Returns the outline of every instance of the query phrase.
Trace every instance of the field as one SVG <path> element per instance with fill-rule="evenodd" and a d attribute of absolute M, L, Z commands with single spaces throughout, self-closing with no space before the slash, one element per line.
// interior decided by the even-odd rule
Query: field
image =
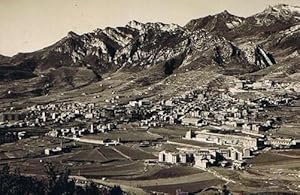
<path fill-rule="evenodd" d="M 148 191 L 168 192 L 173 194 L 176 192 L 173 190 L 180 188 L 188 190 L 190 192 L 197 191 L 203 189 L 212 185 L 216 185 L 224 183 L 224 182 L 220 180 L 211 174 L 197 169 L 192 170 L 192 168 L 188 170 L 181 167 L 175 167 L 165 171 L 159 171 L 153 175 L 147 178 L 143 179 L 137 178 L 133 180 L 120 180 L 110 179 L 109 182 L 116 183 L 123 185 L 129 185 L 129 186 L 141 188 Z M 165 174 L 171 177 L 164 176 L 163 178 L 157 176 Z M 181 170 L 186 175 L 180 175 Z M 172 175 L 173 170 L 177 175 Z"/>
<path fill-rule="evenodd" d="M 276 116 L 280 116 L 283 123 L 279 129 L 272 130 L 270 133 L 271 133 L 275 136 L 279 136 L 288 138 L 293 137 L 296 139 L 300 139 L 300 122 L 299 124 L 300 118 L 300 101 L 299 99 L 293 101 L 293 105 L 291 106 L 287 106 L 268 110 L 272 115 Z"/>
<path fill-rule="evenodd" d="M 114 148 L 123 154 L 127 156 L 132 160 L 137 160 L 152 159 L 156 159 L 157 157 L 149 153 L 143 152 L 145 151 L 140 150 L 138 146 L 135 148 L 128 147 L 123 145 L 117 145 L 119 146 L 115 146 Z"/>
<path fill-rule="evenodd" d="M 143 174 L 144 172 L 144 166 L 143 162 L 137 161 L 122 161 L 121 163 L 115 164 L 117 163 L 99 164 L 83 165 L 79 166 L 71 167 L 71 172 L 74 174 L 87 177 L 90 178 L 95 178 L 110 177 L 114 178 L 114 177 L 118 178 L 124 176 L 128 177 Z"/>
<path fill-rule="evenodd" d="M 69 141 L 63 141 L 63 142 L 59 139 L 44 137 L 32 137 L 22 140 L 20 140 L 14 143 L 9 143 L 1 145 L 0 153 L 4 154 L 1 158 L 3 157 L 2 161 L 4 160 L 13 159 L 18 158 L 16 159 L 31 157 L 35 157 L 39 156 L 44 153 L 44 149 L 47 148 L 55 147 L 60 146 L 61 143 L 65 145 L 69 145 L 72 143 Z"/>
<path fill-rule="evenodd" d="M 249 160 L 249 163 L 253 164 L 253 166 L 259 166 L 270 165 L 271 162 L 273 166 L 274 165 L 281 165 L 287 162 L 292 161 L 300 161 L 300 153 L 298 150 L 296 151 L 282 152 L 284 151 L 278 152 L 272 151 L 265 153 L 263 153 L 254 158 Z"/>
<path fill-rule="evenodd" d="M 68 159 L 69 161 L 82 162 L 98 162 L 102 163 L 117 160 L 121 160 L 125 159 L 124 157 L 112 149 L 104 147 L 105 146 L 100 146 L 90 150 L 83 150 Z"/>
<path fill-rule="evenodd" d="M 157 134 L 166 138 L 172 139 L 175 138 L 179 138 L 183 137 L 190 128 L 186 127 L 178 127 L 166 126 L 168 127 L 160 128 L 150 128 L 149 131 L 150 132 L 154 134 Z"/>
<path fill-rule="evenodd" d="M 198 173 L 201 173 L 202 171 L 198 169 L 190 167 L 173 166 L 175 167 L 163 168 L 162 168 L 158 171 L 148 176 L 140 177 L 134 179 L 137 180 L 150 180 L 162 178 L 172 178 L 184 176 L 190 175 Z"/>
<path fill-rule="evenodd" d="M 300 171 L 300 152 L 297 150 L 291 150 L 287 151 L 270 151 L 263 153 L 248 161 L 251 165 L 249 168 L 243 171 L 233 170 L 218 168 L 213 169 L 216 173 L 236 182 L 231 184 L 229 186 L 231 190 L 238 192 L 280 192 L 288 191 L 293 192 L 300 193 Z"/>
<path fill-rule="evenodd" d="M 109 133 L 99 133 L 95 135 L 89 135 L 83 136 L 83 138 L 92 139 L 102 140 L 106 139 L 110 139 L 114 140 L 121 139 L 121 141 L 128 142 L 132 142 L 151 141 L 155 141 L 160 138 L 161 138 L 160 136 L 147 133 L 146 130 L 142 129 L 143 130 L 119 130 L 113 131 Z"/>
<path fill-rule="evenodd" d="M 193 140 L 177 139 L 172 139 L 174 140 L 170 140 L 168 143 L 180 146 L 185 146 L 194 147 L 201 148 L 214 147 L 218 146 L 216 144 L 206 143 Z M 221 147 L 223 146 L 219 146 L 217 147 Z"/>
<path fill-rule="evenodd" d="M 271 131 L 272 134 L 277 136 L 289 138 L 291 137 L 295 137 L 296 139 L 300 139 L 300 124 L 298 123 L 293 123 L 295 124 L 284 125 L 278 129 L 274 130 Z"/>
<path fill-rule="evenodd" d="M 189 183 L 178 184 L 164 185 L 151 186 L 143 187 L 144 190 L 149 191 L 155 191 L 167 193 L 171 195 L 176 194 L 176 190 L 180 189 L 181 190 L 184 192 L 195 193 L 200 192 L 203 190 L 210 188 L 212 188 L 212 186 L 217 186 L 217 188 L 221 188 L 221 185 L 225 183 L 221 180 L 215 179 L 211 180 L 201 181 L 197 182 Z"/>

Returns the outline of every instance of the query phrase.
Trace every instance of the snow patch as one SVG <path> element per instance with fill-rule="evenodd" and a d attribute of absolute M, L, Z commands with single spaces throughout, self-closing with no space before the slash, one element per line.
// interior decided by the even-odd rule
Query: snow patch
<path fill-rule="evenodd" d="M 299 55 L 299 53 L 296 49 L 296 51 L 289 55 L 289 57 L 293 57 L 292 58 L 300 56 Z"/>
<path fill-rule="evenodd" d="M 282 4 L 281 4 L 274 6 L 270 6 L 261 13 L 256 15 L 261 15 L 265 15 L 265 14 L 274 16 L 278 18 L 281 17 L 288 18 L 298 16 L 300 15 L 300 7 L 298 6 L 293 6 Z"/>
<path fill-rule="evenodd" d="M 106 28 L 104 31 L 105 34 L 111 39 L 115 41 L 120 45 L 124 47 L 127 44 L 132 40 L 132 36 L 127 36 L 125 35 L 119 30 L 118 29 Z"/>
<path fill-rule="evenodd" d="M 130 27 L 138 30 L 142 30 L 144 28 L 144 24 L 136 21 L 134 20 L 132 21 L 131 21 L 125 26 Z"/>
<path fill-rule="evenodd" d="M 169 32 L 174 31 L 180 29 L 181 29 L 178 25 L 171 23 L 173 24 L 168 24 L 158 23 L 159 27 L 162 31 L 168 31 Z"/>
<path fill-rule="evenodd" d="M 107 54 L 108 52 L 108 50 L 105 43 L 102 41 L 98 39 L 92 39 L 91 43 L 89 44 L 93 47 L 100 48 L 102 52 L 102 53 Z"/>
<path fill-rule="evenodd" d="M 236 28 L 237 27 L 241 25 L 242 21 L 240 19 L 238 20 L 229 22 L 231 23 L 226 23 L 226 26 L 230 29 Z"/>
<path fill-rule="evenodd" d="M 72 50 L 71 57 L 74 63 L 76 63 L 79 59 L 80 61 L 81 57 L 77 52 L 73 51 Z"/>

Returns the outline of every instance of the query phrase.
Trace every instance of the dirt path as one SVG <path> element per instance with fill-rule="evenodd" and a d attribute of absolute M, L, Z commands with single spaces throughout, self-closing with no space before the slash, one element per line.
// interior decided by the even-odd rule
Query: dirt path
<path fill-rule="evenodd" d="M 291 155 L 280 153 L 279 152 L 275 154 L 285 157 L 299 159 L 300 161 L 300 156 L 296 155 Z"/>
<path fill-rule="evenodd" d="M 226 181 L 226 185 L 230 183 L 232 183 L 236 184 L 237 182 L 231 179 L 227 178 L 216 171 L 209 169 L 205 170 L 208 171 L 208 172 L 213 174 L 215 176 L 221 179 L 222 180 Z"/>
<path fill-rule="evenodd" d="M 128 156 L 123 153 L 114 147 L 112 147 L 113 150 L 125 158 L 131 161 L 132 160 L 131 157 Z"/>

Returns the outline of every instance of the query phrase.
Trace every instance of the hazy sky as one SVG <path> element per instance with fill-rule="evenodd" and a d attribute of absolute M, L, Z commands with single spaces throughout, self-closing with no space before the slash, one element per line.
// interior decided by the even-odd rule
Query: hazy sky
<path fill-rule="evenodd" d="M 191 19 L 201 17 L 210 14 L 214 14 L 222 11 L 226 9 L 232 13 L 241 16 L 248 16 L 263 10 L 266 6 L 280 3 L 284 3 L 292 5 L 300 5 L 300 0 L 0 0 L 0 54 L 11 56 L 19 52 L 25 52 L 37 50 L 47 46 L 57 41 L 66 35 L 71 30 L 80 34 L 91 31 L 97 28 L 103 28 L 107 26 L 122 26 L 132 19 L 143 22 L 151 21 L 153 22 L 158 21 L 166 23 L 176 23 L 182 25 L 186 24 Z"/>

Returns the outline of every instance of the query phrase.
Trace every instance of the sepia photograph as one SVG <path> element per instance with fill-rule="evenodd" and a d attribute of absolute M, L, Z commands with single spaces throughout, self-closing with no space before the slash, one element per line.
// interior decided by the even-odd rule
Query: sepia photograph
<path fill-rule="evenodd" d="M 300 0 L 0 0 L 0 195 L 207 195 L 300 195 Z"/>

